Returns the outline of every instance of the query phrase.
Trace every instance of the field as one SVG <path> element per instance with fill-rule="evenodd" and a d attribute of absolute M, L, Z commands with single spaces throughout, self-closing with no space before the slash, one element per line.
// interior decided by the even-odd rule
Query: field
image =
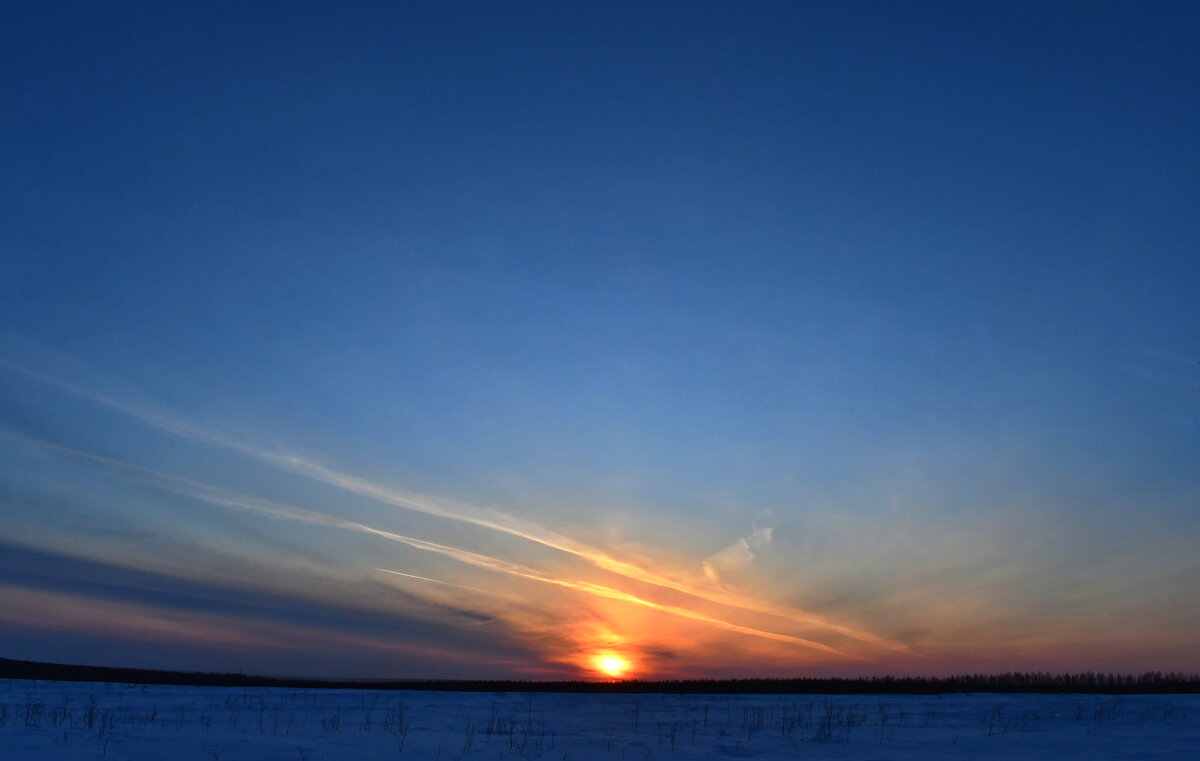
<path fill-rule="evenodd" d="M 1200 759 L 1200 695 L 998 695 L 986 694 L 830 696 L 490 693 L 158 686 L 0 679 L 0 759 L 7 761 L 64 761 L 68 759 L 223 761 L 327 761 L 545 759 L 556 761 L 749 758 L 762 759 Z"/>

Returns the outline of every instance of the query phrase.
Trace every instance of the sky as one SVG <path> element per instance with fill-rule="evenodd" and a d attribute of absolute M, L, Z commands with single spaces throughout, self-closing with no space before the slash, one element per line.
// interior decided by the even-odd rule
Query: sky
<path fill-rule="evenodd" d="M 1023 670 L 1200 671 L 1200 217 L 1199 7 L 1189 2 L 979 2 L 745 3 L 23 3 L 6 5 L 0 40 L 0 656 L 59 662 L 308 676 L 569 678 L 909 674 Z"/>

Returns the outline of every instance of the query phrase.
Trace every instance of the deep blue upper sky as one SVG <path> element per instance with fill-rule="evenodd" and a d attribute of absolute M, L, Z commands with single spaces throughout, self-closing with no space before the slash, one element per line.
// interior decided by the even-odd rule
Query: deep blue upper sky
<path fill-rule="evenodd" d="M 262 445 L 297 448 L 424 491 L 497 503 L 554 522 L 610 530 L 701 557 L 764 510 L 799 549 L 818 531 L 811 515 L 857 516 L 870 524 L 919 507 L 922 523 L 1019 507 L 1058 526 L 1092 526 L 1086 545 L 1050 545 L 1039 562 L 1081 562 L 1141 536 L 1197 536 L 1200 392 L 1200 97 L 1200 6 L 1190 3 L 455 3 L 62 3 L 8 7 L 0 24 L 0 319 L 8 361 L 58 376 L 67 362 L 93 383 L 114 383 Z M 65 413 L 51 393 L 11 373 L 0 377 L 0 421 L 27 436 L 150 464 L 157 446 L 112 433 L 96 412 Z M 841 575 L 816 601 L 855 600 L 876 576 L 869 570 Z M 636 524 L 669 525 L 685 514 L 707 528 L 662 539 Z M 1129 563 L 1151 563 L 1164 549 L 1144 538 Z M 999 524 L 1041 537 L 1058 529 L 1002 518 Z M 32 545 L 60 529 L 33 525 L 14 539 Z M 1174 567 L 1191 598 L 1200 573 Z M 868 539 L 844 550 L 878 553 Z"/>

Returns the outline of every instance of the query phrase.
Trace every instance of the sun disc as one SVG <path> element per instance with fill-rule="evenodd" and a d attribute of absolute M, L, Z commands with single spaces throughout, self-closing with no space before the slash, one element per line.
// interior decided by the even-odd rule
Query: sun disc
<path fill-rule="evenodd" d="M 593 660 L 593 664 L 598 671 L 608 676 L 616 678 L 621 676 L 628 670 L 630 665 L 628 660 L 618 655 L 612 654 L 602 654 L 596 656 Z"/>

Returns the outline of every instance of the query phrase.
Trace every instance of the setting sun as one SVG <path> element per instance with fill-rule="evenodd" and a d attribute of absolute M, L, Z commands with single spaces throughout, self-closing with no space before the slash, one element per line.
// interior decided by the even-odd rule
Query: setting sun
<path fill-rule="evenodd" d="M 619 678 L 625 674 L 630 668 L 630 664 L 628 660 L 618 655 L 610 653 L 596 655 L 593 659 L 593 664 L 595 669 L 607 676 L 615 678 Z"/>

